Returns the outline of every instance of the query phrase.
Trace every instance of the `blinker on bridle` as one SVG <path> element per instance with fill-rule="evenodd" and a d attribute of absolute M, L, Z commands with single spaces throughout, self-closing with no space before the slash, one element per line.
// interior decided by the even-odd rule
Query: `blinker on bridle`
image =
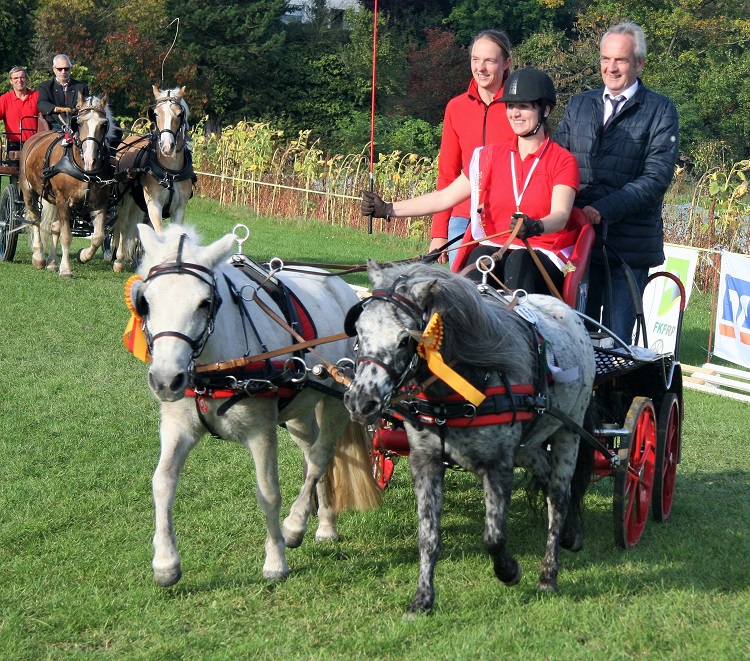
<path fill-rule="evenodd" d="M 199 264 L 183 262 L 182 256 L 184 243 L 188 235 L 183 233 L 180 237 L 175 261 L 162 263 L 151 268 L 144 282 L 145 285 L 161 275 L 189 275 L 203 281 L 211 290 L 211 299 L 206 328 L 196 340 L 178 331 L 162 331 L 152 336 L 148 331 L 147 322 L 147 316 L 144 316 L 144 328 L 151 354 L 155 340 L 164 337 L 174 337 L 184 341 L 193 349 L 192 358 L 199 356 L 213 331 L 215 318 L 222 301 L 217 289 L 217 283 L 213 271 Z"/>

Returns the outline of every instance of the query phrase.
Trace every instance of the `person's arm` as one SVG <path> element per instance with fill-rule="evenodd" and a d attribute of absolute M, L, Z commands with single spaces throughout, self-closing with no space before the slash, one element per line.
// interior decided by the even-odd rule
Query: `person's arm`
<path fill-rule="evenodd" d="M 460 202 L 470 197 L 470 181 L 462 174 L 445 189 L 436 191 L 413 198 L 392 203 L 383 201 L 381 197 L 374 193 L 364 192 L 362 202 L 362 215 L 372 215 L 376 217 L 414 217 L 432 214 L 439 211 L 451 208 Z"/>
<path fill-rule="evenodd" d="M 567 185 L 554 185 L 552 192 L 550 213 L 543 217 L 538 219 L 531 218 L 525 214 L 514 214 L 509 227 L 513 230 L 517 222 L 523 222 L 524 227 L 519 230 L 518 237 L 523 238 L 556 232 L 564 229 L 570 216 L 577 190 Z"/>
<path fill-rule="evenodd" d="M 39 111 L 46 115 L 54 114 L 55 108 L 54 100 L 52 97 L 52 90 L 50 85 L 44 84 L 40 84 L 38 90 L 37 106 Z"/>
<path fill-rule="evenodd" d="M 448 187 L 462 172 L 462 166 L 461 149 L 458 135 L 454 127 L 449 105 L 446 109 L 443 125 L 438 163 L 438 173 L 436 190 L 440 191 Z M 438 247 L 447 241 L 449 220 L 452 207 L 433 214 L 431 229 L 431 250 L 434 244 Z"/>

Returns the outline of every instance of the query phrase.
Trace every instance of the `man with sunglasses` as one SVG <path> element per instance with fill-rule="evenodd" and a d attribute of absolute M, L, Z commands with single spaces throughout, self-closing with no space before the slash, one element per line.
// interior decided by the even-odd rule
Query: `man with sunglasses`
<path fill-rule="evenodd" d="M 26 71 L 23 67 L 15 66 L 8 71 L 13 90 L 0 96 L 0 120 L 4 121 L 8 151 L 19 150 L 22 142 L 26 140 L 37 131 L 37 103 L 38 93 L 29 89 L 27 85 L 28 80 Z"/>
<path fill-rule="evenodd" d="M 70 116 L 77 104 L 79 91 L 85 99 L 89 94 L 88 85 L 84 82 L 76 80 L 71 78 L 71 60 L 66 54 L 58 54 L 53 59 L 53 66 L 54 76 L 51 80 L 40 83 L 39 89 L 38 107 L 53 130 L 64 130 L 65 124 L 70 121 Z"/>

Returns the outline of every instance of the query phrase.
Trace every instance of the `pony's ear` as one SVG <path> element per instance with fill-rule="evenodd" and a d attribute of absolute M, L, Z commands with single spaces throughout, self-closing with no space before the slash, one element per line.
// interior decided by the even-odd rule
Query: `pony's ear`
<path fill-rule="evenodd" d="M 437 287 L 437 279 L 426 281 L 415 285 L 411 293 L 413 299 L 417 306 L 424 309 L 427 308 L 429 302 Z"/>
<path fill-rule="evenodd" d="M 157 246 L 159 242 L 159 237 L 153 228 L 145 223 L 137 224 L 137 228 L 142 245 L 146 254 L 153 253 L 157 250 Z"/>
<path fill-rule="evenodd" d="M 82 92 L 79 90 L 77 93 L 77 103 L 76 108 L 81 108 L 84 104 L 84 98 Z"/>
<path fill-rule="evenodd" d="M 203 256 L 208 267 L 212 269 L 227 258 L 233 252 L 233 248 L 236 238 L 233 234 L 229 234 L 206 247 Z"/>
<path fill-rule="evenodd" d="M 108 104 L 108 95 L 105 93 L 101 98 L 100 103 L 102 108 L 106 107 Z"/>
<path fill-rule="evenodd" d="M 185 92 L 186 86 L 182 86 L 177 93 L 176 96 L 177 99 L 180 100 L 183 98 Z"/>
<path fill-rule="evenodd" d="M 383 287 L 384 280 L 381 269 L 377 262 L 369 258 L 367 259 L 367 269 L 368 277 L 374 289 Z"/>
<path fill-rule="evenodd" d="M 160 95 L 160 91 L 158 87 L 156 85 L 152 85 L 152 89 L 154 96 L 155 99 L 159 99 Z"/>

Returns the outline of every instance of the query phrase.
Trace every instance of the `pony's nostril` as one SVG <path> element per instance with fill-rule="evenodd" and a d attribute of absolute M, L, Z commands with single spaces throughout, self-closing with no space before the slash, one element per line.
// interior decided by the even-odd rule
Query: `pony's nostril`
<path fill-rule="evenodd" d="M 182 392 L 185 390 L 187 383 L 187 379 L 185 373 L 181 373 L 175 376 L 170 385 L 170 390 L 177 393 Z"/>

